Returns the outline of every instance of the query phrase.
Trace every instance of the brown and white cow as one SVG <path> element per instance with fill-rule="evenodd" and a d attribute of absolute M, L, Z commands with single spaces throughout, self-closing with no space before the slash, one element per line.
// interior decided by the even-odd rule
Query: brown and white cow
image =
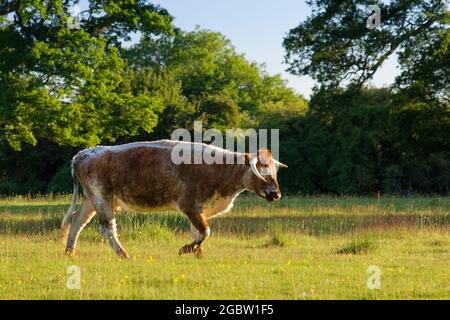
<path fill-rule="evenodd" d="M 177 209 L 187 215 L 190 221 L 193 241 L 180 249 L 179 254 L 194 252 L 201 253 L 201 245 L 208 237 L 210 233 L 207 220 L 219 214 L 230 210 L 237 195 L 245 190 L 250 190 L 269 201 L 278 200 L 281 195 L 276 177 L 277 167 L 287 167 L 274 159 L 269 150 L 260 149 L 257 154 L 239 153 L 204 144 L 178 141 L 162 140 L 151 142 L 139 142 L 115 146 L 99 146 L 81 151 L 75 155 L 72 161 L 72 173 L 74 180 L 74 189 L 72 204 L 62 222 L 62 227 L 66 241 L 66 254 L 74 255 L 78 235 L 97 212 L 101 232 L 119 257 L 129 258 L 129 256 L 118 240 L 114 213 L 120 209 L 145 212 L 158 210 Z M 184 164 L 175 164 L 171 157 L 173 149 L 181 144 L 188 144 L 194 154 L 207 151 L 217 157 L 231 157 L 244 159 L 241 163 L 227 164 L 225 160 L 223 164 Z M 78 189 L 78 181 L 83 188 L 85 197 L 79 209 L 75 211 Z"/>

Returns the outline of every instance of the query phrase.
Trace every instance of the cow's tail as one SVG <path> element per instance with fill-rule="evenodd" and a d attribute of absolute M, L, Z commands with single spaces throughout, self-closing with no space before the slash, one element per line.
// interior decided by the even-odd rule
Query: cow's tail
<path fill-rule="evenodd" d="M 63 235 L 63 242 L 65 243 L 67 240 L 68 233 L 72 220 L 75 211 L 78 195 L 78 190 L 79 186 L 78 181 L 75 174 L 74 176 L 73 163 L 72 161 L 72 170 L 71 170 L 73 181 L 73 192 L 71 205 L 64 217 L 62 221 L 61 227 Z"/>

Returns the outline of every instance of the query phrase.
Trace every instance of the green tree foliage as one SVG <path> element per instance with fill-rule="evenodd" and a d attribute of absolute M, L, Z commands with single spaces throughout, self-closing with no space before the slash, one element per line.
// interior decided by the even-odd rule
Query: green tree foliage
<path fill-rule="evenodd" d="M 397 157 L 397 163 L 401 165 L 403 179 L 402 183 L 403 187 L 412 190 L 430 190 L 444 194 L 450 192 L 450 108 L 449 104 L 439 99 L 428 98 L 429 87 L 420 82 L 416 82 L 411 86 L 394 95 L 394 107 L 391 113 L 392 123 L 392 129 L 391 134 L 396 140 L 394 152 Z"/>
<path fill-rule="evenodd" d="M 283 161 L 289 164 L 290 170 L 289 175 L 281 175 L 280 180 L 291 192 L 314 193 L 331 193 L 344 194 L 369 193 L 384 190 L 381 185 L 383 160 L 382 148 L 389 146 L 389 142 L 384 140 L 386 131 L 389 125 L 386 121 L 389 116 L 390 108 L 389 93 L 387 89 L 367 89 L 353 91 L 340 89 L 332 91 L 324 90 L 314 96 L 310 103 L 310 109 L 282 117 L 276 117 L 275 127 L 279 128 L 282 139 L 280 143 L 280 156 Z M 273 116 L 268 116 L 267 125 L 273 124 Z"/>
<path fill-rule="evenodd" d="M 284 41 L 284 46 L 286 50 L 286 60 L 289 65 L 289 71 L 295 74 L 311 76 L 322 84 L 333 86 L 344 83 L 347 79 L 350 83 L 364 84 L 380 68 L 383 62 L 395 52 L 399 52 L 401 67 L 407 73 L 415 69 L 418 61 L 434 60 L 438 64 L 442 62 L 428 56 L 430 53 L 444 56 L 443 51 L 448 39 L 448 14 L 445 0 L 433 0 L 429 1 L 415 0 L 398 0 L 378 4 L 381 11 L 381 25 L 375 29 L 366 28 L 366 22 L 371 13 L 369 7 L 374 1 L 360 0 L 345 1 L 331 0 L 310 0 L 306 2 L 312 7 L 313 14 L 298 26 L 290 30 Z"/>
<path fill-rule="evenodd" d="M 198 117 L 196 118 L 202 122 L 204 127 L 209 128 L 215 128 L 224 131 L 228 128 L 234 128 L 238 127 L 240 119 L 239 109 L 236 103 L 231 99 L 226 96 L 214 95 L 209 95 L 211 96 L 206 96 L 200 100 L 197 110 Z"/>
<path fill-rule="evenodd" d="M 148 68 L 169 72 L 181 85 L 181 94 L 187 101 L 193 105 L 186 109 L 190 112 L 195 110 L 189 117 L 207 119 L 217 118 L 210 123 L 223 127 L 226 123 L 229 127 L 234 125 L 245 126 L 256 125 L 256 115 L 269 104 L 290 105 L 298 104 L 304 106 L 306 101 L 290 90 L 279 76 L 269 76 L 263 66 L 247 61 L 243 55 L 237 53 L 229 40 L 219 33 L 198 29 L 191 32 L 186 32 L 179 30 L 173 34 L 160 37 L 146 37 L 138 44 L 127 50 L 123 54 L 130 66 L 137 69 Z M 218 99 L 223 107 L 226 111 L 218 111 Z M 240 115 L 239 119 L 235 118 L 238 111 Z M 225 117 L 218 122 L 218 117 Z"/>
<path fill-rule="evenodd" d="M 165 69 L 153 69 L 149 67 L 138 68 L 134 67 L 128 67 L 124 76 L 124 80 L 121 84 L 120 90 L 126 92 L 130 91 L 135 95 L 141 94 L 152 97 L 160 101 L 163 107 L 158 114 L 158 121 L 156 126 L 150 134 L 142 129 L 138 137 L 133 137 L 133 139 L 145 140 L 158 139 L 162 137 L 169 137 L 174 128 L 183 127 L 189 122 L 189 118 L 194 112 L 194 108 L 182 94 L 182 86 L 180 81 L 176 79 L 174 75 Z"/>
<path fill-rule="evenodd" d="M 448 193 L 450 189 L 450 124 L 449 85 L 450 81 L 449 56 L 449 14 L 444 0 L 423 1 L 405 1 L 401 0 L 379 3 L 381 11 L 381 25 L 374 29 L 366 28 L 366 22 L 371 13 L 368 7 L 374 2 L 362 0 L 345 1 L 323 0 L 312 0 L 307 2 L 312 8 L 312 15 L 290 31 L 284 40 L 286 58 L 291 74 L 308 75 L 318 81 L 307 115 L 296 120 L 288 118 L 289 127 L 298 131 L 304 137 L 291 143 L 284 155 L 303 169 L 295 180 L 288 183 L 305 192 L 360 193 L 377 192 L 399 192 Z M 370 89 L 363 86 L 393 53 L 397 53 L 401 71 L 392 87 L 384 89 Z M 298 183 L 299 179 L 304 179 L 305 183 Z"/>
<path fill-rule="evenodd" d="M 121 41 L 128 41 L 130 32 L 140 31 L 147 35 L 171 32 L 171 18 L 166 11 L 145 1 L 130 0 L 124 1 L 90 1 L 88 10 L 81 14 L 79 25 L 74 25 L 68 9 L 79 2 L 67 0 L 45 1 L 30 0 L 20 1 L 7 0 L 1 2 L 0 13 L 3 18 L 0 25 L 0 85 L 2 92 L 0 99 L 0 139 L 8 142 L 13 149 L 19 150 L 24 143 L 36 144 L 40 139 L 48 139 L 60 145 L 92 146 L 102 141 L 114 141 L 121 135 L 136 135 L 140 129 L 150 132 L 157 123 L 157 112 L 163 109 L 160 101 L 150 96 L 117 90 L 123 79 L 124 63 L 118 53 Z"/>
<path fill-rule="evenodd" d="M 450 113 L 439 104 L 431 105 L 419 102 L 415 103 L 406 98 L 409 103 L 399 108 L 398 95 L 387 88 L 364 88 L 337 89 L 333 90 L 323 88 L 314 95 L 307 110 L 289 114 L 271 110 L 262 121 L 262 126 L 280 128 L 280 158 L 289 165 L 289 174 L 280 174 L 280 183 L 290 192 L 299 192 L 309 194 L 320 193 L 349 194 L 402 193 L 416 192 L 447 194 L 450 189 L 450 162 L 448 142 Z M 442 129 L 437 135 L 435 127 Z M 448 126 L 443 126 L 444 121 Z"/>

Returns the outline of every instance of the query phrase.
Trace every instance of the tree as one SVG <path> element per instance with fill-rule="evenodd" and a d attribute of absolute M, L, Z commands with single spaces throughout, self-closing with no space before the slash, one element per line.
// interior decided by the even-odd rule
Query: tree
<path fill-rule="evenodd" d="M 423 33 L 417 36 L 414 41 L 410 41 L 404 46 L 404 50 L 399 55 L 399 59 L 402 66 L 404 66 L 401 74 L 396 80 L 396 88 L 401 92 L 410 91 L 410 93 L 404 93 L 409 96 L 414 92 L 419 93 L 426 99 L 432 99 L 449 103 L 450 101 L 450 67 L 450 31 L 448 27 L 435 30 L 429 33 Z M 448 12 L 444 20 L 447 25 L 450 23 L 450 15 Z"/>
<path fill-rule="evenodd" d="M 321 89 L 311 100 L 309 109 L 267 119 L 268 124 L 280 129 L 282 140 L 280 144 L 280 158 L 292 168 L 296 168 L 288 175 L 280 176 L 280 182 L 287 186 L 288 190 L 306 193 L 364 194 L 375 192 L 379 190 L 385 191 L 383 183 L 383 175 L 386 157 L 383 153 L 391 148 L 390 136 L 387 134 L 390 123 L 389 114 L 391 110 L 391 93 L 386 89 L 364 88 L 360 90 L 346 90 L 339 88 L 332 90 Z"/>
<path fill-rule="evenodd" d="M 240 118 L 239 109 L 235 102 L 226 96 L 222 95 L 208 95 L 199 100 L 195 116 L 198 120 L 202 121 L 205 128 L 215 128 L 224 132 L 228 128 L 235 128 L 239 126 Z"/>
<path fill-rule="evenodd" d="M 267 74 L 263 66 L 248 61 L 243 54 L 238 54 L 229 40 L 219 33 L 198 28 L 190 33 L 179 30 L 173 34 L 157 37 L 144 37 L 141 42 L 123 52 L 122 56 L 126 59 L 130 67 L 138 70 L 146 68 L 168 72 L 181 84 L 181 93 L 191 105 L 187 109 L 191 113 L 193 105 L 195 110 L 189 117 L 200 117 L 211 119 L 223 112 L 235 120 L 231 121 L 224 119 L 219 122 L 215 120 L 210 123 L 223 127 L 227 122 L 229 126 L 256 126 L 258 115 L 267 110 L 268 106 L 276 104 L 280 107 L 284 106 L 305 105 L 305 100 L 287 87 L 285 82 L 278 75 L 272 76 Z M 240 113 L 239 120 L 231 115 L 236 112 Z M 219 105 L 229 111 L 220 111 Z M 234 111 L 234 105 L 238 108 Z"/>
<path fill-rule="evenodd" d="M 312 76 L 318 83 L 310 103 L 308 117 L 323 125 L 332 138 L 328 139 L 328 149 L 321 151 L 326 154 L 333 153 L 329 161 L 322 161 L 323 169 L 328 173 L 319 173 L 321 186 L 326 190 L 339 193 L 384 192 L 433 192 L 445 194 L 450 188 L 449 172 L 450 164 L 450 101 L 449 96 L 450 70 L 447 66 L 450 62 L 449 44 L 450 38 L 449 15 L 445 0 L 397 0 L 379 3 L 381 11 L 381 25 L 374 29 L 366 28 L 366 22 L 371 13 L 369 7 L 374 2 L 363 0 L 342 1 L 328 0 L 311 0 L 307 2 L 312 8 L 312 15 L 294 29 L 290 30 L 283 43 L 286 50 L 285 59 L 292 74 Z M 401 72 L 391 87 L 377 90 L 366 88 L 367 82 L 388 58 L 397 53 Z"/>
<path fill-rule="evenodd" d="M 398 80 L 401 83 L 408 83 L 415 79 L 432 80 L 434 89 L 442 93 L 448 93 L 449 70 L 439 70 L 448 59 L 449 16 L 445 0 L 397 0 L 378 4 L 381 10 L 381 25 L 375 29 L 366 28 L 366 21 L 371 13 L 369 7 L 374 2 L 365 0 L 342 1 L 334 0 L 309 0 L 308 4 L 312 7 L 312 15 L 295 28 L 290 30 L 283 43 L 286 50 L 285 58 L 291 73 L 301 75 L 309 75 L 325 86 L 331 87 L 346 83 L 353 83 L 361 86 L 372 77 L 386 59 L 396 52 L 399 54 L 401 67 L 403 71 Z"/>
<path fill-rule="evenodd" d="M 41 139 L 47 139 L 61 145 L 91 146 L 103 141 L 114 141 L 124 135 L 136 135 L 141 129 L 150 132 L 157 124 L 157 114 L 162 108 L 162 104 L 156 98 L 143 94 L 135 94 L 118 89 L 123 80 L 125 64 L 118 54 L 121 42 L 129 40 L 130 33 L 139 31 L 146 35 L 154 34 L 159 35 L 171 32 L 171 17 L 164 9 L 140 0 L 114 1 L 89 1 L 89 9 L 81 13 L 79 25 L 73 25 L 68 10 L 79 1 L 67 0 L 44 1 L 28 0 L 23 1 L 7 0 L 0 3 L 0 84 L 2 91 L 0 98 L 0 140 L 7 141 L 12 148 L 20 149 L 23 143 L 35 144 Z"/>
<path fill-rule="evenodd" d="M 124 80 L 120 86 L 120 90 L 126 92 L 130 91 L 135 95 L 141 94 L 155 98 L 161 103 L 162 109 L 158 114 L 158 121 L 156 127 L 154 127 L 151 133 L 142 130 L 138 136 L 126 139 L 122 139 L 122 142 L 128 142 L 132 139 L 143 140 L 152 140 L 164 138 L 170 138 L 171 133 L 175 128 L 186 127 L 195 112 L 195 107 L 182 94 L 182 86 L 180 81 L 171 73 L 165 69 L 153 69 L 149 67 L 138 68 L 134 67 L 128 67 L 124 76 Z"/>

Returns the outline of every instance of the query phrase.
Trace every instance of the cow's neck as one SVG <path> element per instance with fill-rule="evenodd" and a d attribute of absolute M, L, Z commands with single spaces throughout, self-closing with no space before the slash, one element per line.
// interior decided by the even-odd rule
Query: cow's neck
<path fill-rule="evenodd" d="M 251 170 L 248 165 L 239 164 L 231 165 L 224 164 L 222 167 L 226 178 L 226 182 L 221 187 L 219 191 L 220 194 L 225 197 L 234 195 L 245 190 L 252 190 L 251 178 L 252 174 Z"/>

